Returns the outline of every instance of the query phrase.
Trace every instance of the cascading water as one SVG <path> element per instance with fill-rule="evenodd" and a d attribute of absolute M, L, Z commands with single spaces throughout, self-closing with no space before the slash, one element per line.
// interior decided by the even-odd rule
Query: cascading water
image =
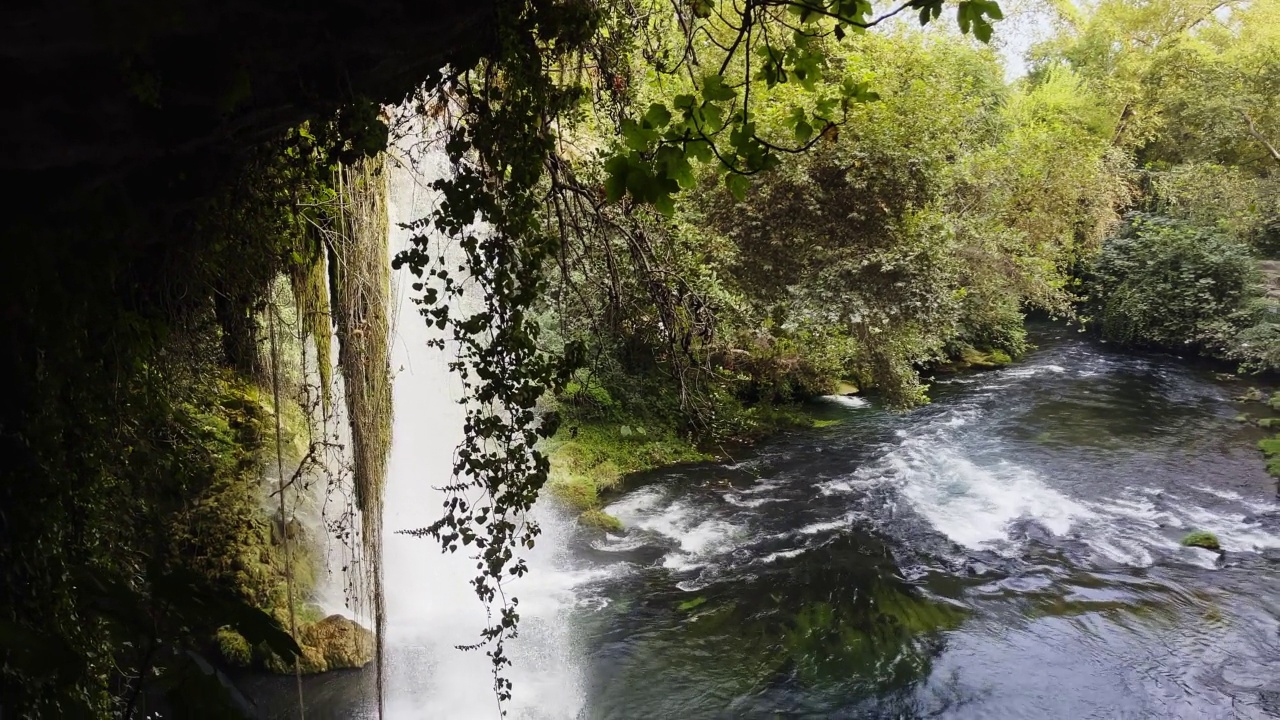
<path fill-rule="evenodd" d="M 461 384 L 448 368 L 452 352 L 428 347 L 428 341 L 442 336 L 419 316 L 405 282 L 395 292 L 399 319 L 392 349 L 395 419 L 386 493 L 383 553 L 387 621 L 384 701 L 387 718 L 499 718 L 490 660 L 482 651 L 461 651 L 456 647 L 475 643 L 488 621 L 469 581 L 477 574 L 476 563 L 466 551 L 444 556 L 435 541 L 396 533 L 427 526 L 440 517 L 445 494 L 439 489 L 451 480 L 454 447 L 462 440 L 464 409 L 459 403 Z M 507 649 L 514 665 L 504 671 L 515 684 L 513 699 L 504 708 L 512 718 L 572 718 L 580 712 L 582 692 L 568 621 L 572 606 L 573 576 L 563 570 L 562 556 L 571 527 L 559 511 L 544 501 L 534 510 L 543 531 L 534 550 L 525 553 L 531 573 L 504 585 L 507 595 L 519 597 L 520 635 Z M 430 184 L 450 171 L 445 154 L 415 131 L 396 144 L 389 165 L 390 179 L 391 252 L 406 248 L 412 233 L 399 225 L 430 216 L 437 196 Z M 440 252 L 455 271 L 461 263 L 461 253 L 439 237 Z"/>

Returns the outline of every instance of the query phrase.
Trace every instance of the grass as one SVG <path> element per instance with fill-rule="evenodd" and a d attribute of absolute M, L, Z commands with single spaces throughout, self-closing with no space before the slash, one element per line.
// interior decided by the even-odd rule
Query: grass
<path fill-rule="evenodd" d="M 548 489 L 569 506 L 581 514 L 580 520 L 587 525 L 604 529 L 621 529 L 621 523 L 601 510 L 601 495 L 618 487 L 625 476 L 673 464 L 708 460 L 712 457 L 698 450 L 692 443 L 667 430 L 653 430 L 635 425 L 625 425 L 608 422 L 568 423 L 544 447 L 551 464 Z"/>

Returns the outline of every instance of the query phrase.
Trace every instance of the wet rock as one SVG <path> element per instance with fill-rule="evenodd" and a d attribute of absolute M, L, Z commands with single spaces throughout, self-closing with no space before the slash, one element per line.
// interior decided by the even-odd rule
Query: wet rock
<path fill-rule="evenodd" d="M 374 647 L 374 633 L 348 618 L 335 614 L 304 627 L 299 633 L 304 653 L 304 659 L 316 666 L 315 656 L 308 660 L 308 655 L 318 656 L 325 668 L 310 672 L 363 667 L 373 659 Z"/>
<path fill-rule="evenodd" d="M 1241 402 L 1261 402 L 1264 396 L 1261 390 L 1257 388 L 1249 388 L 1248 390 L 1235 398 L 1236 401 Z"/>

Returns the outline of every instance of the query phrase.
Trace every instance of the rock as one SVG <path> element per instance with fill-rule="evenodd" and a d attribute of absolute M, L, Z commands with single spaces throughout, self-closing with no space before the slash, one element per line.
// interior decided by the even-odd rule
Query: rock
<path fill-rule="evenodd" d="M 1256 423 L 1258 427 L 1266 429 L 1280 429 L 1280 418 L 1261 418 Z"/>
<path fill-rule="evenodd" d="M 314 649 L 322 661 L 326 670 L 360 668 L 372 661 L 374 652 L 374 637 L 372 632 L 349 618 L 335 614 L 303 627 L 299 633 L 304 652 L 304 662 L 307 658 L 308 649 Z M 324 670 L 311 670 L 317 672 Z"/>
<path fill-rule="evenodd" d="M 1193 531 L 1184 537 L 1181 541 L 1182 546 L 1197 547 L 1217 551 L 1221 549 L 1218 538 L 1213 533 L 1205 531 Z"/>
<path fill-rule="evenodd" d="M 1263 399 L 1263 392 L 1257 388 L 1249 388 L 1246 392 L 1236 397 L 1235 400 L 1239 402 L 1261 402 Z"/>
<path fill-rule="evenodd" d="M 339 669 L 329 667 L 325 656 L 320 649 L 308 644 L 300 644 L 302 653 L 298 660 L 298 670 L 303 674 L 313 674 L 325 672 L 330 669 Z M 294 665 L 292 659 L 286 660 L 268 650 L 264 650 L 262 663 L 264 668 L 271 672 L 279 674 L 294 674 Z"/>

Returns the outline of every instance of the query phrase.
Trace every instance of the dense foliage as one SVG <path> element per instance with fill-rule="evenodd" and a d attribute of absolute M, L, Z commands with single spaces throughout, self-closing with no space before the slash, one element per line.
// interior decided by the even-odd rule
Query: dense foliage
<path fill-rule="evenodd" d="M 358 465 L 380 472 L 387 447 L 385 358 L 362 364 L 352 350 L 386 344 L 386 277 L 369 247 L 359 263 L 335 263 L 353 221 L 380 233 L 376 195 L 362 221 L 341 212 L 343 185 L 377 186 L 376 162 L 361 163 L 386 145 L 376 101 L 411 99 L 416 124 L 442 128 L 454 174 L 438 183 L 439 210 L 414 224 L 415 244 L 395 262 L 412 272 L 423 318 L 450 333 L 467 394 L 466 434 L 440 521 L 417 531 L 477 557 L 476 592 L 496 613 L 479 638 L 493 659 L 495 690 L 506 696 L 504 643 L 517 629 L 516 601 L 502 584 L 526 570 L 517 550 L 535 543 L 539 528 L 526 517 L 552 470 L 538 443 L 553 436 L 574 474 L 609 479 L 655 462 L 702 457 L 694 445 L 752 438 L 782 420 L 777 405 L 859 387 L 901 408 L 926 401 L 928 377 L 956 362 L 992 366 L 1027 350 L 1023 319 L 1030 310 L 1071 318 L 1080 306 L 1104 336 L 1121 343 L 1195 350 L 1265 371 L 1280 363 L 1280 311 L 1256 280 L 1255 261 L 1280 247 L 1280 5 L 1276 1 L 1104 0 L 1080 12 L 1060 6 L 1053 36 L 1033 49 L 1029 76 L 1009 83 L 999 57 L 985 45 L 1002 10 L 990 0 L 912 0 L 879 10 L 863 0 L 654 3 L 503 0 L 439 20 L 450 54 L 398 24 L 413 13 L 374 18 L 351 9 L 350 25 L 385 30 L 388 48 L 308 15 L 339 46 L 284 80 L 255 28 L 238 31 L 239 46 L 192 62 L 188 24 L 165 18 L 113 57 L 122 77 L 87 95 L 104 116 L 88 135 L 138 138 L 160 123 L 153 145 L 120 149 L 133 163 L 88 173 L 63 202 L 18 208 L 3 221 L 21 248 L 1 269 L 5 377 L 13 390 L 0 403 L 1 702 L 19 716 L 129 715 L 158 668 L 162 689 L 194 693 L 186 681 L 208 679 L 196 653 L 214 631 L 226 625 L 287 655 L 299 650 L 257 607 L 279 603 L 278 582 L 244 582 L 245 535 L 261 511 L 248 491 L 263 443 L 262 315 L 279 277 L 288 277 L 306 334 L 327 357 L 331 315 L 337 319 L 348 381 L 372 369 Z M 357 504 L 376 509 L 377 477 L 362 478 Z M 948 12 L 961 32 L 922 26 Z M 600 449 L 626 437 L 621 464 Z M 479 16 L 485 31 L 459 41 Z M 1122 211 L 1145 211 L 1118 227 Z M 102 154 L 88 143 L 70 154 Z"/>
<path fill-rule="evenodd" d="M 1136 214 L 1116 236 L 1108 241 L 1094 263 L 1093 290 L 1097 295 L 1097 318 L 1104 338 L 1122 343 L 1187 349 L 1208 354 L 1218 354 L 1230 347 L 1237 329 L 1232 326 L 1233 314 L 1241 307 L 1254 281 L 1254 262 L 1246 246 L 1220 232 L 1169 219 Z"/>

